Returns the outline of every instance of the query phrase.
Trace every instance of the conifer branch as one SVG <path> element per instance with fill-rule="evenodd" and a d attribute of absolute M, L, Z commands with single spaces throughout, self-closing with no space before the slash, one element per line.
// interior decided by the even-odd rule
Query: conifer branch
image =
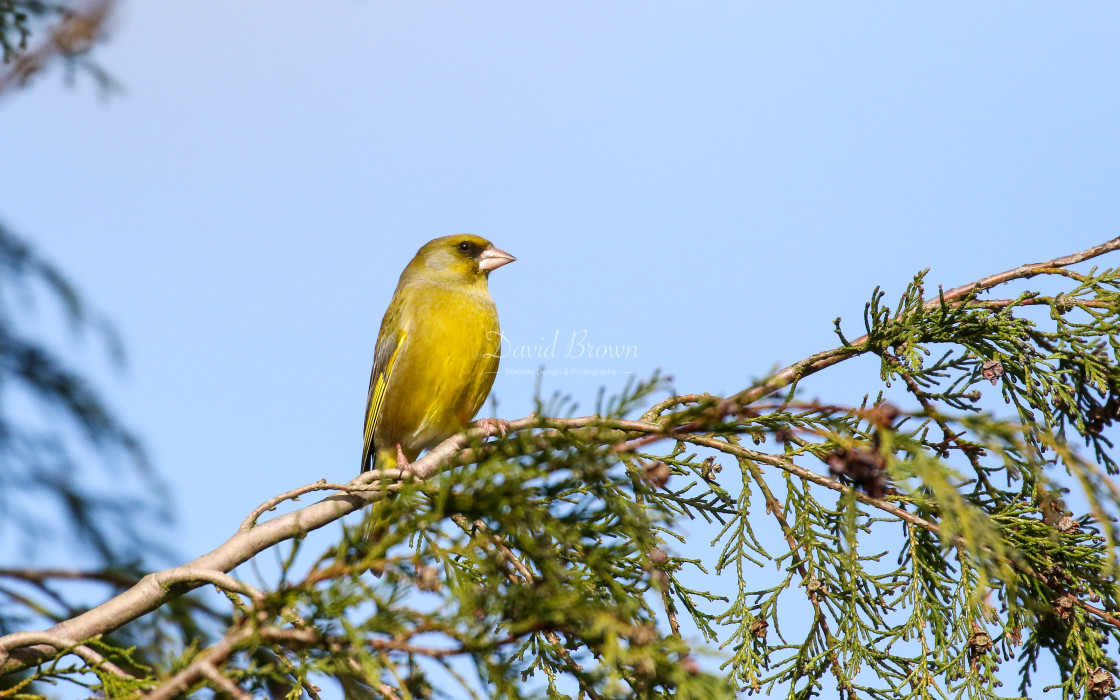
<path fill-rule="evenodd" d="M 806 359 L 731 397 L 690 394 L 664 398 L 633 420 L 660 382 L 638 382 L 593 415 L 565 419 L 562 405 L 513 421 L 497 440 L 483 424 L 439 445 L 405 471 L 370 472 L 345 485 L 320 481 L 287 491 L 258 505 L 226 544 L 184 566 L 146 576 L 118 596 L 47 631 L 56 640 L 85 645 L 201 585 L 214 584 L 236 601 L 235 622 L 161 681 L 143 680 L 153 697 L 171 697 L 207 685 L 232 697 L 268 682 L 290 689 L 311 688 L 309 677 L 335 676 L 388 698 L 406 697 L 438 667 L 473 692 L 445 661 L 467 658 L 496 693 L 516 697 L 516 683 L 539 673 L 555 694 L 560 676 L 589 698 L 664 697 L 684 688 L 695 697 L 729 697 L 727 687 L 696 667 L 688 627 L 729 650 L 728 677 L 740 688 L 769 692 L 786 682 L 792 694 L 816 692 L 830 672 L 842 697 L 921 698 L 932 692 L 996 698 L 995 666 L 1019 655 L 1025 689 L 1037 656 L 1049 651 L 1059 664 L 1063 696 L 1107 696 L 1114 680 L 1108 645 L 1120 642 L 1120 587 L 1116 583 L 1119 497 L 1106 429 L 1120 418 L 1120 270 L 1069 271 L 1066 267 L 1120 247 L 1120 239 L 1074 255 L 1021 267 L 926 298 L 921 272 L 891 310 L 876 289 L 865 311 L 866 336 Z M 799 400 L 796 383 L 844 358 L 869 352 L 879 355 L 883 383 L 902 382 L 907 410 L 865 398 L 861 406 Z M 681 520 L 702 518 L 719 528 L 716 574 L 734 570 L 740 586 L 731 600 L 686 586 L 682 570 L 708 573 L 700 559 L 673 554 Z M 293 567 L 305 535 L 375 501 L 386 537 L 371 544 L 352 527 L 301 577 Z M 59 648 L 32 635 L 0 637 L 0 674 L 59 657 Z M 280 584 L 262 590 L 231 577 L 232 568 L 285 541 Z M 980 301 L 977 292 L 1036 275 L 1057 275 L 1073 287 L 1063 294 Z M 784 542 L 778 555 L 769 554 L 750 515 L 751 495 L 759 493 Z M 805 638 L 786 638 L 776 613 L 795 586 L 794 602 L 812 612 Z M 891 522 L 902 526 L 896 565 L 863 551 L 868 532 L 882 538 Z M 1015 413 L 1010 420 L 983 413 L 974 404 L 990 383 Z M 261 521 L 267 513 L 310 492 L 334 491 L 319 502 Z M 100 638 L 97 652 L 119 668 L 129 652 Z M 1061 490 L 1067 482 L 1078 486 L 1088 512 L 1072 512 Z M 1020 307 L 1049 307 L 1049 327 L 1018 314 Z M 778 563 L 776 580 L 761 584 L 749 571 Z M 739 480 L 720 478 L 721 458 L 738 466 Z M 782 498 L 762 471 L 770 467 L 785 481 Z M 439 595 L 444 606 L 412 605 L 412 596 Z M 1083 439 L 1094 460 L 1075 451 L 1070 439 Z M 662 440 L 665 454 L 636 449 Z M 246 664 L 251 649 L 272 654 Z"/>

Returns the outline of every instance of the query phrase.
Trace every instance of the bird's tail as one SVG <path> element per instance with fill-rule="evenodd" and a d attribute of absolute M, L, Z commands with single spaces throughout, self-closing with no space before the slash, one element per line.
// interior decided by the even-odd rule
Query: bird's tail
<path fill-rule="evenodd" d="M 391 519 L 387 511 L 391 510 L 386 504 L 386 498 L 380 498 L 372 504 L 367 520 L 365 533 L 362 539 L 369 545 L 374 545 L 381 541 L 388 529 Z M 363 472 L 378 469 L 392 469 L 397 465 L 396 451 L 384 449 L 373 451 L 367 447 L 363 457 Z"/>
<path fill-rule="evenodd" d="M 376 468 L 376 452 L 373 450 L 371 442 L 367 442 L 363 449 L 360 472 L 361 473 L 372 470 Z"/>

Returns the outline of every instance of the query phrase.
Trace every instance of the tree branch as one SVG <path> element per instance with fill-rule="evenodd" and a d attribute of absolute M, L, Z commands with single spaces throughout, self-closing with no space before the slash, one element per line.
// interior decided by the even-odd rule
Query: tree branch
<path fill-rule="evenodd" d="M 268 500 L 252 512 L 234 535 L 214 550 L 182 566 L 145 576 L 129 589 L 98 606 L 41 633 L 26 632 L 0 637 L 0 675 L 13 672 L 56 655 L 57 651 L 117 629 L 205 582 L 258 600 L 264 595 L 227 574 L 265 549 L 328 525 L 380 498 L 403 478 L 427 479 L 441 471 L 489 454 L 493 446 L 471 447 L 489 436 L 489 429 L 475 428 L 444 441 L 408 469 L 365 473 L 344 485 L 319 482 L 294 489 Z M 866 336 L 841 347 L 819 353 L 787 367 L 766 380 L 723 401 L 703 395 L 678 396 L 658 404 L 661 411 L 678 405 L 714 403 L 713 413 L 698 419 L 686 412 L 642 420 L 605 419 L 597 415 L 566 419 L 545 419 L 532 415 L 510 423 L 509 431 L 549 429 L 599 428 L 614 434 L 595 434 L 599 441 L 621 450 L 669 437 L 781 468 L 800 478 L 841 493 L 851 493 L 853 488 L 774 455 L 752 451 L 701 433 L 717 413 L 721 418 L 810 374 L 866 351 Z M 924 304 L 931 309 L 945 301 L 952 302 L 1009 281 L 1044 274 L 1055 274 L 1064 266 L 1077 263 L 1120 248 L 1120 238 L 1076 254 L 1041 263 L 1026 265 L 953 289 Z M 326 488 L 336 488 L 337 492 L 315 503 L 258 524 L 260 516 L 286 500 Z M 915 526 L 937 532 L 938 526 L 888 502 L 854 490 L 855 499 L 891 514 Z M 178 681 L 165 697 L 186 691 Z M 534 439 L 548 441 L 549 431 L 533 435 Z M 674 425 L 673 420 L 688 420 L 682 425 Z"/>
<path fill-rule="evenodd" d="M 74 653 L 92 666 L 102 668 L 121 678 L 131 678 L 130 675 L 114 664 L 108 661 L 98 652 L 86 645 L 74 642 L 58 635 L 47 632 L 19 632 L 8 636 L 3 639 L 13 638 L 13 642 L 17 647 L 23 646 L 46 645 L 60 652 L 67 652 Z M 0 668 L 5 664 L 7 653 L 4 648 L 0 648 Z"/>
<path fill-rule="evenodd" d="M 49 36 L 36 47 L 19 55 L 9 68 L 0 75 L 0 94 L 10 88 L 23 85 L 35 74 L 40 71 L 52 60 L 60 55 L 73 56 L 87 52 L 104 35 L 108 18 L 117 0 L 92 0 L 81 7 L 64 11 L 62 20 L 54 27 L 49 30 Z"/>
<path fill-rule="evenodd" d="M 780 370 L 763 381 L 736 394 L 715 406 L 713 415 L 704 415 L 687 423 L 676 426 L 662 436 L 671 438 L 674 433 L 692 432 L 703 427 L 707 421 L 721 419 L 733 411 L 772 394 L 810 375 L 867 351 L 868 336 L 864 335 L 840 347 L 815 354 Z M 1120 249 L 1120 236 L 1077 253 L 1042 262 L 1022 265 L 943 292 L 922 304 L 925 310 L 933 310 L 943 302 L 956 302 L 974 293 L 978 293 L 1017 279 L 1026 279 L 1042 274 L 1068 274 L 1063 268 Z M 616 451 L 630 451 L 660 439 L 655 435 L 648 435 L 615 447 Z M 674 404 L 671 400 L 663 403 L 668 407 Z"/>
<path fill-rule="evenodd" d="M 207 668 L 214 668 L 214 663 L 223 663 L 239 644 L 251 638 L 253 630 L 242 628 L 229 632 L 216 644 L 198 654 L 192 662 L 167 681 L 145 695 L 148 700 L 171 700 L 187 692 L 200 676 L 205 676 Z"/>
<path fill-rule="evenodd" d="M 445 441 L 411 465 L 411 470 L 387 470 L 364 473 L 345 485 L 345 490 L 308 506 L 238 532 L 216 549 L 182 566 L 147 575 L 123 593 L 84 613 L 50 628 L 47 632 L 62 639 L 84 640 L 110 632 L 158 608 L 169 600 L 198 587 L 201 582 L 212 583 L 219 580 L 230 583 L 220 577 L 270 547 L 328 525 L 379 498 L 386 490 L 376 486 L 388 480 L 412 477 L 423 480 L 454 463 L 456 458 L 470 456 L 469 443 L 487 438 L 488 430 L 473 429 Z M 28 643 L 17 634 L 0 637 L 0 651 L 8 657 L 0 663 L 0 675 L 17 671 L 55 655 L 55 648 L 45 643 Z M 542 422 L 534 416 L 510 423 L 512 430 L 538 427 Z M 598 416 L 566 421 L 572 426 L 589 425 L 603 421 Z M 242 593 L 248 589 L 235 587 L 230 589 Z M 316 490 L 319 484 L 311 484 L 309 490 Z"/>
<path fill-rule="evenodd" d="M 97 570 L 89 571 L 65 569 L 0 568 L 0 577 L 7 577 L 23 580 L 31 583 L 40 584 L 50 580 L 80 580 L 104 583 L 119 587 L 127 587 L 135 584 L 137 579 L 131 576 L 110 570 Z"/>

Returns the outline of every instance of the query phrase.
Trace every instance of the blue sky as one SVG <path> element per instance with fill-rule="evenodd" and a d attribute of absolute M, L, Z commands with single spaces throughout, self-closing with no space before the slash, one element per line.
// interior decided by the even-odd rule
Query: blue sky
<path fill-rule="evenodd" d="M 316 479 L 347 480 L 357 469 L 369 365 L 380 319 L 403 265 L 427 239 L 464 230 L 483 235 L 520 259 L 490 278 L 504 333 L 517 346 L 580 334 L 590 343 L 634 346 L 637 357 L 603 361 L 558 357 L 546 367 L 606 370 L 614 375 L 546 377 L 543 388 L 568 392 L 589 409 L 601 384 L 617 390 L 629 375 L 664 369 L 680 391 L 732 392 L 776 366 L 835 345 L 831 320 L 842 315 L 856 336 L 870 289 L 882 284 L 894 298 L 916 271 L 932 266 L 930 281 L 951 286 L 1003 269 L 1081 249 L 1120 234 L 1120 6 L 1113 3 L 655 2 L 384 3 L 371 1 L 287 3 L 168 0 L 127 4 L 97 59 L 125 85 L 125 95 L 101 102 L 87 79 L 68 90 L 56 70 L 0 102 L 0 216 L 63 267 L 122 330 L 131 359 L 122 381 L 86 346 L 73 349 L 102 380 L 115 406 L 142 433 L 179 503 L 178 546 L 192 556 L 220 544 L 255 505 L 273 494 Z M 494 388 L 501 417 L 517 418 L 530 410 L 539 358 L 508 358 Z M 878 375 L 873 362 L 818 378 L 809 394 L 856 403 Z"/>

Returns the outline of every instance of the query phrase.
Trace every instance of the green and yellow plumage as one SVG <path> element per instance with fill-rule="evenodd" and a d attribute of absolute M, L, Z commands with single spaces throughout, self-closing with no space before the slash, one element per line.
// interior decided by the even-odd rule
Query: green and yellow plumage
<path fill-rule="evenodd" d="M 500 338 L 497 312 L 486 282 L 490 271 L 515 259 L 479 236 L 460 234 L 433 240 L 421 248 L 403 272 L 381 325 L 376 347 L 367 400 L 362 470 L 395 463 L 398 447 L 410 462 L 420 453 L 463 429 L 483 405 L 494 381 L 500 357 Z"/>

